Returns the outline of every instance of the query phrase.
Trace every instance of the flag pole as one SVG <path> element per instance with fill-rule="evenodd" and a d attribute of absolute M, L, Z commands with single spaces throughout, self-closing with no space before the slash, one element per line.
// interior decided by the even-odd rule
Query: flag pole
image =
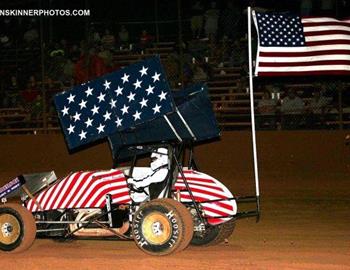
<path fill-rule="evenodd" d="M 258 212 L 259 210 L 259 195 L 260 197 L 259 183 L 258 160 L 257 155 L 256 138 L 255 115 L 254 106 L 253 77 L 252 54 L 252 42 L 251 38 L 252 34 L 251 28 L 251 15 L 252 11 L 250 5 L 247 10 L 248 20 L 248 43 L 249 77 L 249 84 L 250 102 L 251 120 L 252 142 L 253 151 L 254 173 L 255 183 Z"/>

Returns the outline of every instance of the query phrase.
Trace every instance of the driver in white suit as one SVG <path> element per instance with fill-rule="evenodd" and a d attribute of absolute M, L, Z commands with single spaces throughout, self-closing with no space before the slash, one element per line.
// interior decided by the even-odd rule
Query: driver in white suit
<path fill-rule="evenodd" d="M 136 202 L 140 202 L 145 200 L 149 195 L 149 186 L 153 183 L 159 183 L 165 180 L 167 176 L 169 171 L 168 164 L 168 150 L 165 148 L 158 148 L 157 151 L 151 154 L 151 160 L 150 167 L 151 171 L 146 175 L 142 176 L 138 175 L 138 178 L 131 177 L 126 181 L 130 184 L 134 190 L 134 192 L 131 192 L 131 198 Z"/>

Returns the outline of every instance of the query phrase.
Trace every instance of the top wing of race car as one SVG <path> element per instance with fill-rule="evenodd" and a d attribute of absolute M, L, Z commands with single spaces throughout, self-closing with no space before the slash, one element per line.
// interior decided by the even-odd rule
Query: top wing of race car
<path fill-rule="evenodd" d="M 181 91 L 173 92 L 173 96 L 178 109 L 178 111 L 168 115 L 168 118 L 181 139 L 186 142 L 197 143 L 201 143 L 208 140 L 216 138 L 220 136 L 220 131 L 208 95 L 207 85 L 198 84 Z M 112 151 L 113 157 L 121 160 L 133 157 L 126 146 L 141 145 L 152 143 L 175 141 L 179 139 L 164 118 L 159 118 L 140 125 L 134 128 L 115 133 L 109 137 L 109 141 Z"/>

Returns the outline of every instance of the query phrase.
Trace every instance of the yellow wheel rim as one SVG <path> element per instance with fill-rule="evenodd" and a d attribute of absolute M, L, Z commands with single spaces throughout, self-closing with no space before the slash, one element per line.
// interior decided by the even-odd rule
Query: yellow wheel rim
<path fill-rule="evenodd" d="M 142 230 L 145 240 L 155 245 L 161 245 L 167 242 L 170 238 L 172 230 L 171 224 L 169 220 L 163 213 L 159 212 L 154 212 L 146 216 L 142 224 Z"/>
<path fill-rule="evenodd" d="M 17 218 L 14 216 L 10 214 L 3 214 L 1 215 L 0 216 L 0 243 L 7 245 L 13 244 L 19 238 L 21 231 L 20 224 Z"/>

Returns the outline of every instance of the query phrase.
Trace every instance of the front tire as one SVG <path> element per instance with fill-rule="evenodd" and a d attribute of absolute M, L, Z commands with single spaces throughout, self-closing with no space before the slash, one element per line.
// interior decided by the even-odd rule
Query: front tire
<path fill-rule="evenodd" d="M 154 255 L 166 255 L 183 250 L 187 247 L 193 236 L 193 223 L 191 215 L 187 208 L 183 204 L 171 199 L 156 199 L 141 205 L 139 209 L 136 211 L 133 222 L 133 235 L 135 242 L 140 249 L 149 254 Z"/>
<path fill-rule="evenodd" d="M 0 250 L 7 252 L 18 253 L 27 250 L 31 246 L 34 241 L 36 234 L 36 226 L 34 218 L 30 212 L 25 208 L 19 204 L 15 204 L 9 203 L 10 204 L 0 205 Z"/>

